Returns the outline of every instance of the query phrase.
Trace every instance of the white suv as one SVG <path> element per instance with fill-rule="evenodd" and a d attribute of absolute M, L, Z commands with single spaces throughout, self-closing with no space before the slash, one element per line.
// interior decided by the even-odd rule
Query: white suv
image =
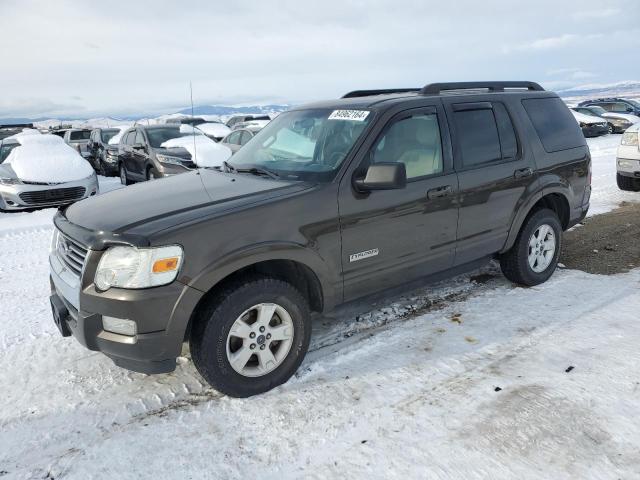
<path fill-rule="evenodd" d="M 619 189 L 627 191 L 640 191 L 640 124 L 635 124 L 627 129 L 622 137 L 620 146 L 618 147 L 616 163 L 617 167 L 617 182 Z"/>

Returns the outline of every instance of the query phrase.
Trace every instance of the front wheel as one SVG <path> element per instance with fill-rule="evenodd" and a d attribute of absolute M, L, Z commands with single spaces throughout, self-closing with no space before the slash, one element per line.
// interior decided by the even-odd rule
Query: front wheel
<path fill-rule="evenodd" d="M 119 167 L 119 173 L 121 184 L 126 186 L 131 184 L 131 182 L 128 177 L 126 170 L 126 169 L 122 163 Z"/>
<path fill-rule="evenodd" d="M 607 125 L 607 130 L 608 134 L 613 134 L 615 129 L 614 128 L 613 124 L 609 123 Z"/>
<path fill-rule="evenodd" d="M 512 248 L 500 257 L 500 263 L 503 274 L 510 280 L 516 283 L 528 286 L 533 286 L 545 282 L 553 273 L 556 269 L 561 249 L 562 239 L 562 228 L 556 213 L 549 209 L 541 209 L 529 216 L 522 227 Z"/>
<path fill-rule="evenodd" d="M 308 303 L 295 287 L 282 280 L 265 277 L 250 277 L 227 288 L 217 294 L 197 313 L 190 335 L 190 347 L 193 361 L 198 371 L 213 388 L 232 397 L 247 397 L 265 392 L 287 381 L 299 367 L 308 349 L 311 332 L 311 323 Z"/>

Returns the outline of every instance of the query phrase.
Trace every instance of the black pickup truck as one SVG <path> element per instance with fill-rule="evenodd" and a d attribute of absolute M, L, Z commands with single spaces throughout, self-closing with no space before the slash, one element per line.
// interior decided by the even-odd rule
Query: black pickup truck
<path fill-rule="evenodd" d="M 204 169 L 107 193 L 75 204 L 57 214 L 50 262 L 53 316 L 63 335 L 73 335 L 87 348 L 103 352 L 119 366 L 146 373 L 172 372 L 186 340 L 196 368 L 213 387 L 229 395 L 242 397 L 262 393 L 288 380 L 302 362 L 311 338 L 311 311 L 328 311 L 337 305 L 409 282 L 455 274 L 497 257 L 507 278 L 522 285 L 535 285 L 547 280 L 556 268 L 564 231 L 584 218 L 590 203 L 591 155 L 574 117 L 557 95 L 532 82 L 473 82 L 428 85 L 422 88 L 354 91 L 339 99 L 298 107 L 275 118 L 218 170 Z"/>

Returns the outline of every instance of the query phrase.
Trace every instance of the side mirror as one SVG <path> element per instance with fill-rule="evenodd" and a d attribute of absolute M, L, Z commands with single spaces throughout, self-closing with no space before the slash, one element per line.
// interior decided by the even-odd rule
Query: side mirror
<path fill-rule="evenodd" d="M 144 145 L 140 143 L 135 143 L 132 148 L 135 150 L 140 150 L 138 151 L 145 150 L 145 146 Z"/>
<path fill-rule="evenodd" d="M 626 111 L 630 113 L 634 112 L 634 109 L 631 107 L 627 107 Z"/>
<path fill-rule="evenodd" d="M 361 191 L 401 189 L 406 187 L 407 178 L 405 164 L 396 162 L 390 163 L 379 163 L 370 165 L 367 170 L 365 177 L 362 179 L 356 179 L 354 183 L 356 188 Z"/>

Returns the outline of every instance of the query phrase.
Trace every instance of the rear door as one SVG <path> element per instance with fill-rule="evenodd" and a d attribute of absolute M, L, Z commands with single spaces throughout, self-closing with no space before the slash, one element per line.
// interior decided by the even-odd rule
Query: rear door
<path fill-rule="evenodd" d="M 517 116 L 510 113 L 506 103 L 502 101 L 469 101 L 451 96 L 443 100 L 452 134 L 454 149 L 454 162 L 459 181 L 459 217 L 455 265 L 461 265 L 499 251 L 504 245 L 515 213 L 526 199 L 526 194 L 538 180 L 533 155 L 520 140 L 516 126 Z"/>
<path fill-rule="evenodd" d="M 380 127 L 362 147 L 340 184 L 338 200 L 339 204 L 342 240 L 342 260 L 345 301 L 404 283 L 452 267 L 458 214 L 455 202 L 458 185 L 451 161 L 449 137 L 441 104 L 435 99 L 432 105 L 402 111 L 379 121 Z M 358 193 L 353 186 L 354 179 L 363 176 L 369 164 L 383 162 L 400 162 L 406 165 L 407 183 L 406 188 Z"/>
<path fill-rule="evenodd" d="M 136 134 L 136 129 L 130 131 L 123 137 L 121 149 L 123 153 L 123 158 L 122 159 L 125 165 L 127 172 L 132 173 L 134 172 L 133 157 L 132 151 L 132 147 L 134 143 Z"/>
<path fill-rule="evenodd" d="M 138 129 L 131 149 L 133 172 L 141 178 L 146 179 L 146 173 L 145 168 L 147 164 L 148 154 L 148 149 L 145 137 L 142 131 Z"/>

